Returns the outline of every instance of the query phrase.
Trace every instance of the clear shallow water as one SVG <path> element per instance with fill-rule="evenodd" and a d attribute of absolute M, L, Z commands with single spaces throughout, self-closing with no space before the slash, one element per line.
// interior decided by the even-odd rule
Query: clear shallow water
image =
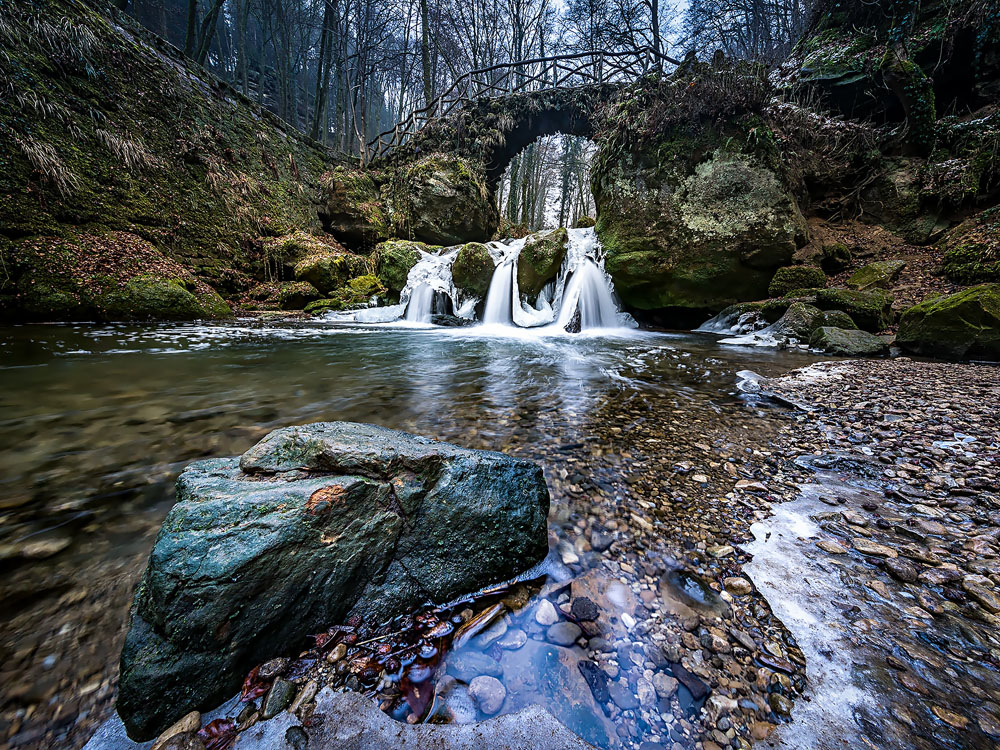
<path fill-rule="evenodd" d="M 800 354 L 717 347 L 714 337 L 619 330 L 563 335 L 506 328 L 442 328 L 243 320 L 223 324 L 91 325 L 28 326 L 5 329 L 0 340 L 0 562 L 3 572 L 0 592 L 8 608 L 2 627 L 0 645 L 9 675 L 32 674 L 42 721 L 53 704 L 101 679 L 116 659 L 132 584 L 172 498 L 173 480 L 186 463 L 202 457 L 238 455 L 276 427 L 322 420 L 365 420 L 478 448 L 503 450 L 542 461 L 548 474 L 562 455 L 585 477 L 589 452 L 580 449 L 613 414 L 618 400 L 642 399 L 702 415 L 721 413 L 719 404 L 735 402 L 735 373 L 746 368 L 770 374 L 808 363 L 813 358 Z"/>

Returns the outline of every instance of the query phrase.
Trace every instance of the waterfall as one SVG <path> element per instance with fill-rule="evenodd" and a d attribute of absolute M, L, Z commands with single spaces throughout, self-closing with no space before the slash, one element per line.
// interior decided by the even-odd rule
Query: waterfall
<path fill-rule="evenodd" d="M 549 282 L 533 300 L 521 295 L 518 287 L 517 268 L 520 254 L 527 240 L 494 241 L 487 244 L 495 266 L 484 304 L 482 322 L 486 325 L 521 329 L 536 328 L 548 335 L 579 330 L 638 327 L 629 314 L 620 312 L 611 279 L 604 270 L 604 252 L 593 229 L 568 229 L 568 244 L 565 257 L 555 279 Z M 436 314 L 453 314 L 460 318 L 474 319 L 480 300 L 456 289 L 452 275 L 452 266 L 461 248 L 457 246 L 435 253 L 421 252 L 421 257 L 410 270 L 398 305 L 348 313 L 331 314 L 331 319 L 359 322 L 378 322 L 402 319 L 409 323 L 430 324 Z"/>
<path fill-rule="evenodd" d="M 411 293 L 406 307 L 405 320 L 412 323 L 431 323 L 432 307 L 434 300 L 435 293 L 433 288 L 427 283 L 420 283 Z"/>
<path fill-rule="evenodd" d="M 578 311 L 580 316 L 580 330 L 619 327 L 618 311 L 605 275 L 594 261 L 586 257 L 578 266 L 570 279 L 563 296 L 556 326 L 565 329 L 572 324 Z"/>
<path fill-rule="evenodd" d="M 495 269 L 487 294 L 483 318 L 483 323 L 489 325 L 511 325 L 513 321 L 513 312 L 514 306 L 517 302 L 515 289 L 516 283 L 516 257 L 501 262 Z"/>

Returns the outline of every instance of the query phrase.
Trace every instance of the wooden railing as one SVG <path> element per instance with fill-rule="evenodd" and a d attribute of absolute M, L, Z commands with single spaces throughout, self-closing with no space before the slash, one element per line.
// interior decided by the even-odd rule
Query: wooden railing
<path fill-rule="evenodd" d="M 483 99 L 506 96 L 521 92 L 568 88 L 607 83 L 627 83 L 652 72 L 662 70 L 665 64 L 673 66 L 680 65 L 679 61 L 650 47 L 618 52 L 591 51 L 504 63 L 466 73 L 454 81 L 449 88 L 423 108 L 415 111 L 391 128 L 379 134 L 367 144 L 365 160 L 369 162 L 384 157 L 418 133 L 430 122 L 447 116 L 464 104 Z"/>

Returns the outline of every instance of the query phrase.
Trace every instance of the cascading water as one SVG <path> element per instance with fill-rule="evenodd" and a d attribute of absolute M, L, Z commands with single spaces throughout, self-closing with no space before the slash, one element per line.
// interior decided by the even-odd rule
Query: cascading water
<path fill-rule="evenodd" d="M 556 278 L 544 287 L 533 301 L 521 296 L 518 286 L 517 270 L 520 253 L 526 243 L 525 239 L 488 243 L 487 247 L 496 265 L 484 304 L 482 321 L 484 325 L 523 328 L 534 328 L 553 333 L 590 329 L 636 327 L 635 321 L 626 313 L 619 312 L 611 279 L 603 270 L 603 252 L 593 229 L 569 229 L 566 255 Z M 334 319 L 358 322 L 383 322 L 401 320 L 411 324 L 429 324 L 437 313 L 452 312 L 459 318 L 473 319 L 480 299 L 466 295 L 456 288 L 452 276 L 452 267 L 461 247 L 452 247 L 437 254 L 424 252 L 409 272 L 406 284 L 400 295 L 400 304 L 390 307 L 330 314 Z"/>
<path fill-rule="evenodd" d="M 612 295 L 606 276 L 594 261 L 586 257 L 577 267 L 570 279 L 563 296 L 556 325 L 561 328 L 565 329 L 572 324 L 578 311 L 580 316 L 580 330 L 619 327 L 618 310 Z"/>
<path fill-rule="evenodd" d="M 434 290 L 429 284 L 423 283 L 415 288 L 412 292 L 406 307 L 405 320 L 412 323 L 430 323 L 432 316 L 432 309 L 434 298 Z"/>

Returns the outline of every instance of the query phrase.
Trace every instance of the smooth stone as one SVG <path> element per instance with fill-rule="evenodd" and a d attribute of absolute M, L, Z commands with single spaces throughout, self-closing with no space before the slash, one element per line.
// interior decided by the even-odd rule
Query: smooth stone
<path fill-rule="evenodd" d="M 274 717 L 288 707 L 294 699 L 298 689 L 296 684 L 282 678 L 277 678 L 268 693 L 264 700 L 261 712 L 261 719 L 265 721 Z"/>
<path fill-rule="evenodd" d="M 473 651 L 461 651 L 450 655 L 447 660 L 447 671 L 464 682 L 468 683 L 477 676 L 486 675 L 499 678 L 503 676 L 503 668 L 499 662 L 487 655 Z"/>
<path fill-rule="evenodd" d="M 854 549 L 866 555 L 887 558 L 895 558 L 898 556 L 896 551 L 887 546 L 876 543 L 861 537 L 853 537 L 851 542 Z"/>
<path fill-rule="evenodd" d="M 551 625 L 548 629 L 546 635 L 547 639 L 551 642 L 561 646 L 569 646 L 573 645 L 583 632 L 577 624 L 570 622 L 564 621 Z"/>
<path fill-rule="evenodd" d="M 609 694 L 611 699 L 617 706 L 623 710 L 632 710 L 638 708 L 640 704 L 638 698 L 631 689 L 627 681 L 623 680 L 615 680 L 610 683 L 609 688 Z"/>
<path fill-rule="evenodd" d="M 726 577 L 723 582 L 725 590 L 732 594 L 740 596 L 750 594 L 753 589 L 751 584 L 747 579 L 740 577 Z"/>
<path fill-rule="evenodd" d="M 679 684 L 677 679 L 661 672 L 655 674 L 652 679 L 652 683 L 656 693 L 659 698 L 664 699 L 670 698 L 677 690 Z"/>
<path fill-rule="evenodd" d="M 506 690 L 503 684 L 494 677 L 483 675 L 473 679 L 469 685 L 469 692 L 479 708 L 484 714 L 493 715 L 499 711 L 506 696 Z"/>
<path fill-rule="evenodd" d="M 555 607 L 549 600 L 543 599 L 537 606 L 535 610 L 534 617 L 535 621 L 540 625 L 547 627 L 552 625 L 558 621 L 559 617 Z"/>
<path fill-rule="evenodd" d="M 287 658 L 280 657 L 267 661 L 258 668 L 258 677 L 263 680 L 269 681 L 283 674 L 290 662 Z"/>
<path fill-rule="evenodd" d="M 511 628 L 502 636 L 496 641 L 497 645 L 504 649 L 511 650 L 515 650 L 521 648 L 527 642 L 527 636 L 525 632 L 518 628 Z"/>
<path fill-rule="evenodd" d="M 768 703 L 774 713 L 782 717 L 790 717 L 793 703 L 787 698 L 779 693 L 772 693 L 768 695 Z"/>

